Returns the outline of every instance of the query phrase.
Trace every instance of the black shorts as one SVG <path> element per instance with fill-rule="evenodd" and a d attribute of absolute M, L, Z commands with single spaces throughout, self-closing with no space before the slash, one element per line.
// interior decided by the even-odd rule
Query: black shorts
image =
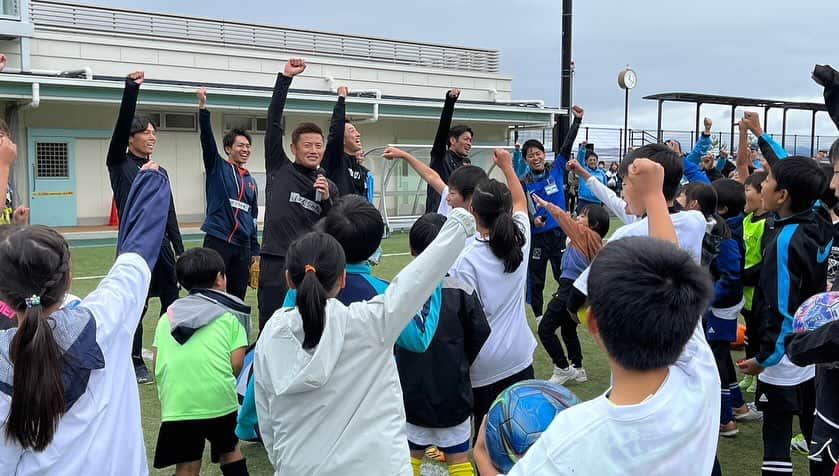
<path fill-rule="evenodd" d="M 225 416 L 203 420 L 189 420 L 162 422 L 157 441 L 154 460 L 154 467 L 159 469 L 178 464 L 202 460 L 206 439 L 211 443 L 211 459 L 213 463 L 218 463 L 220 455 L 232 452 L 238 443 L 238 439 L 235 434 L 235 430 L 237 422 L 237 412 L 233 412 Z"/>
<path fill-rule="evenodd" d="M 812 410 L 815 400 L 815 387 L 814 383 L 815 379 L 811 379 L 796 385 L 790 386 L 780 386 L 766 383 L 758 379 L 755 395 L 755 402 L 758 409 L 762 411 L 774 411 L 780 413 L 787 413 L 800 414 L 802 410 Z"/>

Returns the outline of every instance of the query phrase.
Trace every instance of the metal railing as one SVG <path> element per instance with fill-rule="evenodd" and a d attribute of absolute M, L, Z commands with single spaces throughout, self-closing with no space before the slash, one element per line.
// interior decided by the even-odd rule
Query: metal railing
<path fill-rule="evenodd" d="M 395 64 L 456 70 L 498 73 L 500 64 L 499 51 L 402 41 L 371 37 L 330 33 L 272 26 L 135 11 L 122 10 L 47 0 L 33 0 L 30 7 L 32 22 L 38 27 L 51 27 L 196 41 L 236 46 L 260 47 L 302 54 L 312 54 L 364 60 Z"/>
<path fill-rule="evenodd" d="M 600 159 L 606 162 L 619 161 L 625 142 L 624 132 L 622 128 L 593 127 L 581 127 L 572 150 L 576 153 L 576 144 L 582 141 L 593 143 Z M 810 155 L 810 134 L 793 134 L 787 133 L 783 139 L 780 134 L 774 134 L 770 131 L 777 143 L 783 143 L 785 148 L 790 154 L 806 156 Z M 695 131 L 677 130 L 661 130 L 663 140 L 674 139 L 680 142 L 683 151 L 688 153 L 693 147 L 696 140 L 696 135 Z M 651 143 L 656 143 L 657 131 L 648 129 L 629 129 L 628 134 L 630 147 L 638 147 Z M 537 139 L 549 147 L 552 142 L 552 131 L 548 129 L 523 129 L 518 132 L 518 142 L 522 143 L 529 139 Z M 733 136 L 727 131 L 717 131 L 712 133 L 712 138 L 716 143 L 725 145 L 728 150 L 736 149 L 739 138 L 737 131 Z M 817 151 L 828 149 L 837 136 L 829 135 L 816 135 L 813 142 L 814 146 L 813 156 Z"/>

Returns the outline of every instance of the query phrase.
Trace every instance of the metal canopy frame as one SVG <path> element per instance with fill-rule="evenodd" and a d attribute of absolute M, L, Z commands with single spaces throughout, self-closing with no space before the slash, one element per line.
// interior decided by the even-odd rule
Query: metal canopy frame
<path fill-rule="evenodd" d="M 655 94 L 644 97 L 645 100 L 654 100 L 658 102 L 657 115 L 657 137 L 660 142 L 663 138 L 662 125 L 662 111 L 664 102 L 683 102 L 695 104 L 696 109 L 695 124 L 695 132 L 697 141 L 700 133 L 700 109 L 703 104 L 723 105 L 731 107 L 730 135 L 733 147 L 734 135 L 735 113 L 737 107 L 752 107 L 763 108 L 763 124 L 766 128 L 769 109 L 779 109 L 783 110 L 782 122 L 781 145 L 785 147 L 787 120 L 787 114 L 789 110 L 811 111 L 810 148 L 812 157 L 815 153 L 815 130 L 816 114 L 821 111 L 826 111 L 826 106 L 820 103 L 774 100 L 693 93 L 676 92 Z"/>

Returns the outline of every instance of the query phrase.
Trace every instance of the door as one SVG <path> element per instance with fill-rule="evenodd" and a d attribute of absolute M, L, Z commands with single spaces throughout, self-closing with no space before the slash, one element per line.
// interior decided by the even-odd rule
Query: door
<path fill-rule="evenodd" d="M 30 182 L 30 197 L 31 223 L 58 227 L 73 226 L 77 225 L 76 186 L 74 156 L 74 142 L 73 138 L 51 137 L 36 137 L 31 141 L 30 155 L 31 159 Z"/>

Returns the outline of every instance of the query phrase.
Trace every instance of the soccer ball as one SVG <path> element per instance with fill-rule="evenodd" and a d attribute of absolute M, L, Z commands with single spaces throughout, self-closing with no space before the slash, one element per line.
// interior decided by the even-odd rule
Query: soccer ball
<path fill-rule="evenodd" d="M 793 320 L 793 331 L 796 333 L 801 333 L 818 329 L 829 322 L 839 320 L 839 292 L 829 292 L 817 294 L 804 301 L 795 313 Z"/>
<path fill-rule="evenodd" d="M 488 412 L 486 427 L 486 443 L 491 460 L 497 469 L 504 473 L 509 472 L 512 467 L 548 427 L 557 413 L 580 402 L 579 398 L 563 386 L 546 381 L 536 380 L 528 380 L 514 384 L 502 392 L 493 403 Z"/>

